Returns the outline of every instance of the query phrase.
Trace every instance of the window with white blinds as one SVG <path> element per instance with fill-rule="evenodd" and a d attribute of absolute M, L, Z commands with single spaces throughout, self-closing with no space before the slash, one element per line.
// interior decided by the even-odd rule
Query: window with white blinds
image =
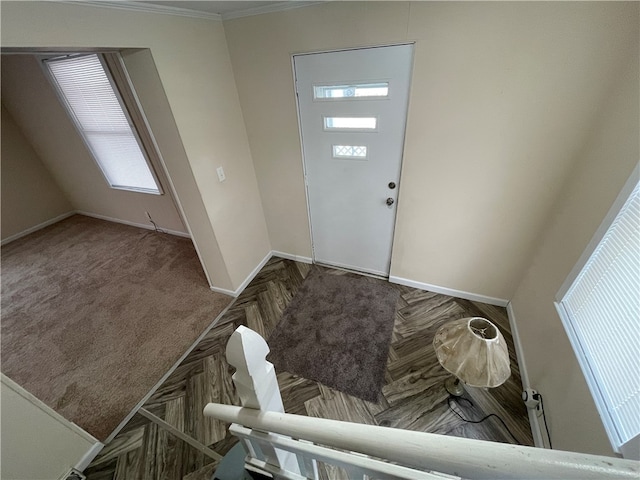
<path fill-rule="evenodd" d="M 77 128 L 98 164 L 110 186 L 114 188 L 157 194 L 161 193 L 138 139 L 119 97 L 113 86 L 108 73 L 97 54 L 90 54 L 48 59 L 44 61 L 51 78 Z"/>
<path fill-rule="evenodd" d="M 578 275 L 566 292 L 560 299 L 557 306 L 584 372 L 612 443 L 617 450 L 640 434 L 640 184 L 637 184 Z"/>

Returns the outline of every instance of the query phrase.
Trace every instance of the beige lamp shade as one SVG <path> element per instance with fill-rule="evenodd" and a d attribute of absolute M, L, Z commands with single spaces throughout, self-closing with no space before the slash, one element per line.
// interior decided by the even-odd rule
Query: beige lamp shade
<path fill-rule="evenodd" d="M 496 326 L 488 320 L 481 317 L 471 317 L 452 321 L 444 325 L 437 331 L 433 343 L 438 360 L 443 367 L 466 384 L 475 387 L 497 387 L 506 381 L 510 375 L 510 363 L 508 351 L 505 339 Z"/>

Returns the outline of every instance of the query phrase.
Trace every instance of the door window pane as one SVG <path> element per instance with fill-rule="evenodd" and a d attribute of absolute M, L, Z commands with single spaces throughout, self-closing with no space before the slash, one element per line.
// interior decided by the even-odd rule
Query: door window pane
<path fill-rule="evenodd" d="M 370 83 L 347 85 L 326 85 L 314 86 L 314 99 L 348 99 L 355 98 L 378 97 L 388 97 L 389 91 L 389 82 L 381 82 L 379 83 Z"/>
<path fill-rule="evenodd" d="M 367 146 L 343 145 L 332 145 L 332 156 L 335 158 L 344 158 L 367 159 Z"/>
<path fill-rule="evenodd" d="M 367 130 L 372 131 L 377 128 L 377 117 L 362 117 L 351 116 L 347 117 L 324 117 L 324 130 Z"/>

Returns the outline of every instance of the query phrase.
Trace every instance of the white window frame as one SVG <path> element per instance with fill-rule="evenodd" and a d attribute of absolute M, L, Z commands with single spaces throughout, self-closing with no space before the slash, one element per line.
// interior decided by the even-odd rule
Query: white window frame
<path fill-rule="evenodd" d="M 563 304 L 563 300 L 598 247 L 620 211 L 640 181 L 640 167 L 636 166 L 615 201 L 574 267 L 560 288 L 556 296 L 555 307 L 562 322 L 583 373 L 613 449 L 627 458 L 639 460 L 638 456 L 640 452 L 640 434 L 624 443 L 619 436 L 616 424 L 611 416 L 597 380 L 591 369 L 588 356 L 584 351 L 569 315 Z"/>
<path fill-rule="evenodd" d="M 322 127 L 324 132 L 331 133 L 378 133 L 380 121 L 379 115 L 363 114 L 344 114 L 326 115 L 322 114 Z M 327 121 L 332 118 L 358 118 L 375 119 L 375 127 L 371 128 L 353 127 L 327 127 Z"/>
<path fill-rule="evenodd" d="M 369 152 L 369 147 L 366 145 L 340 145 L 332 144 L 331 149 L 331 153 L 332 159 L 338 160 L 342 160 L 347 159 L 364 161 L 368 160 Z M 360 147 L 365 149 L 365 154 L 360 156 L 356 155 L 342 155 L 336 154 L 336 148 L 341 146 L 346 147 Z"/>
<path fill-rule="evenodd" d="M 126 104 L 123 99 L 119 88 L 105 60 L 104 55 L 100 52 L 82 52 L 80 53 L 71 53 L 59 55 L 54 55 L 40 56 L 42 70 L 49 81 L 59 101 L 74 125 L 78 134 L 100 171 L 105 181 L 109 187 L 113 189 L 155 195 L 164 195 L 163 188 L 155 169 L 149 157 L 149 155 L 141 139 L 136 125 L 133 121 Z M 130 127 L 136 141 L 156 186 L 157 190 L 153 190 L 128 186 L 115 185 L 111 184 L 109 178 L 100 162 L 87 141 L 77 120 L 65 97 L 62 93 L 56 81 L 45 64 L 46 61 L 62 57 L 79 57 L 89 55 L 97 55 L 103 69 Z M 117 55 L 120 62 L 124 69 L 124 64 L 118 51 L 111 53 Z"/>
<path fill-rule="evenodd" d="M 388 100 L 391 98 L 392 88 L 392 79 L 383 79 L 381 80 L 353 81 L 335 82 L 323 82 L 313 83 L 312 87 L 313 99 L 314 102 L 338 102 L 379 101 Z M 388 90 L 386 95 L 367 96 L 339 97 L 316 97 L 317 88 L 327 87 L 329 88 L 334 87 L 366 85 L 364 84 L 386 84 Z"/>

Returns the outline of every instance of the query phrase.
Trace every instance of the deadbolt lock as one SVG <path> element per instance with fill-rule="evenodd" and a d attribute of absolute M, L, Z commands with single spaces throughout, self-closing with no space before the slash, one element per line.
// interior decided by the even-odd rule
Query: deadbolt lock
<path fill-rule="evenodd" d="M 396 186 L 395 182 L 389 182 L 388 186 L 390 190 L 391 189 L 395 189 L 396 187 Z"/>

